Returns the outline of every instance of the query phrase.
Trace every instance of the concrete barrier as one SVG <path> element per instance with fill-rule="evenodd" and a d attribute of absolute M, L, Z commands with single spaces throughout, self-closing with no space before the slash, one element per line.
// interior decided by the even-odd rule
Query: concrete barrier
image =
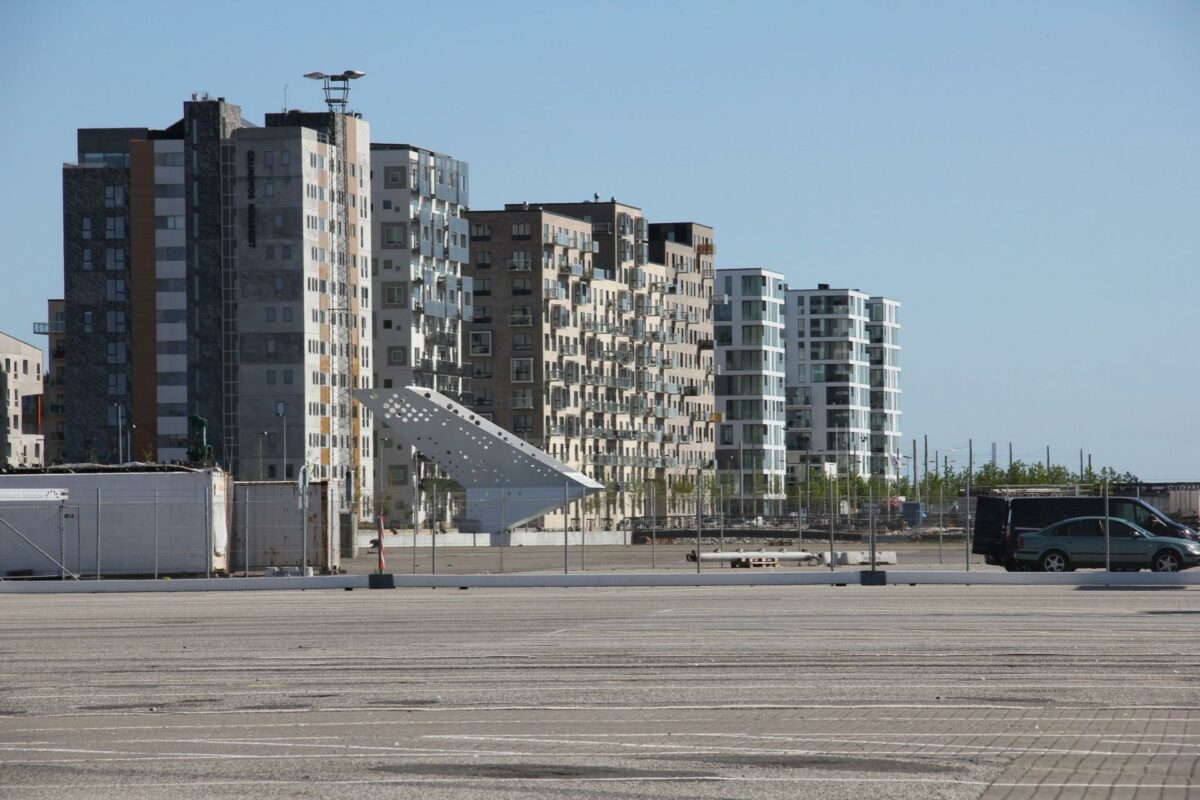
<path fill-rule="evenodd" d="M 59 593 L 259 591 L 373 588 L 568 588 L 712 586 L 897 585 L 1039 585 L 1149 588 L 1200 586 L 1200 571 L 1173 573 L 1066 573 L 935 571 L 891 571 L 847 570 L 835 571 L 715 570 L 706 572 L 582 573 L 555 573 L 484 575 L 417 575 L 401 574 L 267 578 L 236 578 L 160 580 L 62 581 L 0 581 L 0 594 L 46 594 Z"/>

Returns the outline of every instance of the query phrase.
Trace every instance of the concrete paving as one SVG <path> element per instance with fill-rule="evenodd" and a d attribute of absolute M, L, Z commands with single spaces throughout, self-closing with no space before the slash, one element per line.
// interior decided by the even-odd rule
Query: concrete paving
<path fill-rule="evenodd" d="M 1200 683 L 1196 682 L 1200 589 L 1109 590 L 1038 587 L 849 587 L 413 590 L 0 597 L 0 798 L 266 797 L 581 798 L 683 797 L 692 798 L 958 798 L 1191 797 L 1200 785 Z"/>

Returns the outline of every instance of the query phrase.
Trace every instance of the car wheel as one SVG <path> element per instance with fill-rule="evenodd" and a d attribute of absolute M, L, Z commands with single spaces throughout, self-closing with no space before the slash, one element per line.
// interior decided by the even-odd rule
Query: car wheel
<path fill-rule="evenodd" d="M 1178 554 L 1174 550 L 1166 549 L 1155 554 L 1151 561 L 1151 570 L 1157 572 L 1175 572 L 1181 570 L 1181 560 Z"/>
<path fill-rule="evenodd" d="M 1042 556 L 1039 563 L 1042 571 L 1049 572 L 1063 572 L 1070 571 L 1070 565 L 1068 557 L 1062 552 L 1057 550 L 1051 550 Z"/>

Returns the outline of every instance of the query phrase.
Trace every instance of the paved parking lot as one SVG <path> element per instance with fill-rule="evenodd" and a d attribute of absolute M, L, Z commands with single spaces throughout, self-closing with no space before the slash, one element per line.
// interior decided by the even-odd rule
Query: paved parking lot
<path fill-rule="evenodd" d="M 1063 587 L 848 587 L 424 590 L 0 597 L 0 797 L 40 798 L 239 797 L 512 797 L 862 798 L 1190 797 L 1200 781 L 1200 686 L 1196 679 L 1200 590 L 1082 590 Z"/>

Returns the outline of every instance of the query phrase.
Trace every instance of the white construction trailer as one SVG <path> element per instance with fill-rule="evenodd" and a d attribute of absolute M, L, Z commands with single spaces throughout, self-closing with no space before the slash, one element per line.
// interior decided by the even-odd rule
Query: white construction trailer
<path fill-rule="evenodd" d="M 87 577 L 201 575 L 223 574 L 227 569 L 228 530 L 226 505 L 228 478 L 222 470 L 150 467 L 140 472 L 135 464 L 116 467 L 77 465 L 43 471 L 0 474 L 0 545 L 0 577 Z M 23 499 L 3 500 L 3 493 L 30 496 L 40 489 L 66 490 L 66 499 L 57 501 Z"/>

